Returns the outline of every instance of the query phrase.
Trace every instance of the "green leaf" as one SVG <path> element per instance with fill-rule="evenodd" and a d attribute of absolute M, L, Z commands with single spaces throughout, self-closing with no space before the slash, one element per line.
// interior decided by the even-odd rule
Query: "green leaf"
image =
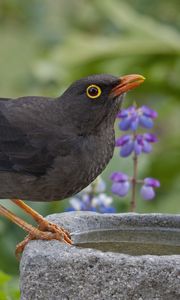
<path fill-rule="evenodd" d="M 3 272 L 1 270 L 0 273 L 0 286 L 3 285 L 11 279 L 11 277 Z"/>

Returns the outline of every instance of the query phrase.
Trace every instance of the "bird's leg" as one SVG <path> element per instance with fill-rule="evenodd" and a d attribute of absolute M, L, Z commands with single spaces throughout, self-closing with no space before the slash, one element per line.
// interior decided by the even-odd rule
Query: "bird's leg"
<path fill-rule="evenodd" d="M 35 235 L 37 230 L 38 231 L 40 230 L 38 229 L 33 226 L 29 224 L 25 221 L 20 218 L 6 208 L 4 206 L 0 205 L 0 214 L 7 218 L 23 229 L 27 232 L 33 234 L 31 235 Z"/>
<path fill-rule="evenodd" d="M 2 215 L 10 220 L 16 224 L 27 232 L 28 232 L 28 236 L 26 237 L 24 241 L 17 245 L 16 250 L 16 256 L 18 256 L 23 250 L 25 246 L 30 240 L 35 239 L 49 240 L 56 239 L 62 241 L 70 245 L 71 241 L 69 238 L 67 238 L 63 231 L 60 231 L 60 227 L 59 226 L 59 231 L 53 232 L 55 233 L 46 231 L 44 232 L 28 223 L 17 216 L 6 208 L 4 206 L 0 205 L 0 215 Z"/>
<path fill-rule="evenodd" d="M 34 219 L 39 225 L 39 230 L 44 231 L 48 231 L 54 233 L 59 232 L 60 230 L 61 234 L 63 232 L 66 237 L 66 239 L 70 244 L 72 243 L 71 241 L 70 234 L 62 227 L 60 227 L 57 225 L 48 221 L 41 215 L 36 211 L 26 204 L 21 200 L 17 199 L 11 199 L 11 201 L 22 209 Z"/>
<path fill-rule="evenodd" d="M 61 241 L 63 241 L 68 244 L 72 244 L 69 233 L 62 228 L 58 226 L 55 224 L 51 223 L 46 220 L 40 215 L 34 211 L 34 213 L 33 218 L 40 224 L 39 228 L 37 228 L 28 223 L 17 216 L 6 208 L 4 206 L 0 205 L 0 215 L 1 215 L 7 218 L 23 229 L 27 232 L 28 232 L 28 236 L 20 243 L 17 245 L 16 250 L 16 256 L 20 256 L 19 255 L 23 250 L 27 243 L 31 240 L 35 239 L 50 240 L 55 239 Z M 13 200 L 14 204 L 15 203 L 20 205 L 17 205 L 24 209 L 22 206 L 26 206 L 26 205 L 23 201 L 17 202 L 18 203 L 15 202 L 19 200 Z M 31 215 L 29 211 L 28 213 Z M 45 221 L 44 225 L 43 221 Z M 30 206 L 29 209 L 31 209 Z M 43 224 L 42 226 L 40 225 Z"/>

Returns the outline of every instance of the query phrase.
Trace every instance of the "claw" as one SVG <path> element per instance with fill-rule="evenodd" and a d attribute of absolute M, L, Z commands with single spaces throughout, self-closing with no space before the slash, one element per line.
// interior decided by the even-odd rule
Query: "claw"
<path fill-rule="evenodd" d="M 65 241 L 69 244 L 73 244 L 72 243 L 71 237 L 69 232 L 62 227 L 59 227 L 59 226 L 44 219 L 45 220 L 43 220 L 39 223 L 39 227 L 38 227 L 40 231 L 46 231 L 54 233 L 57 233 L 63 236 L 64 240 Z"/>
<path fill-rule="evenodd" d="M 21 255 L 25 247 L 31 239 L 32 240 L 38 240 L 36 239 L 45 240 L 52 240 L 54 239 L 65 242 L 66 244 L 71 245 L 72 243 L 69 232 L 68 232 L 63 228 L 58 226 L 58 225 L 51 223 L 46 220 L 43 220 L 45 221 L 41 223 L 38 228 L 36 228 L 29 234 L 25 237 L 25 239 L 16 246 L 15 254 L 18 260 L 20 259 L 20 255 Z"/>
<path fill-rule="evenodd" d="M 23 241 L 22 241 L 16 245 L 15 254 L 15 255 L 18 261 L 19 259 L 20 261 L 20 256 L 24 250 L 25 247 L 30 240 L 32 240 L 32 236 L 31 238 L 30 234 L 28 234 Z"/>

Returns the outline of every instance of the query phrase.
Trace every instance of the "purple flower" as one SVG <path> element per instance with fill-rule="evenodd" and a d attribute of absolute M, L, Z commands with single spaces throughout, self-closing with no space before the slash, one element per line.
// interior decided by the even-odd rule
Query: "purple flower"
<path fill-rule="evenodd" d="M 117 147 L 121 147 L 120 154 L 120 156 L 125 157 L 129 156 L 133 151 L 134 149 L 134 145 L 133 136 L 131 135 L 124 135 L 120 137 L 116 140 L 116 145 Z"/>
<path fill-rule="evenodd" d="M 75 196 L 70 199 L 70 208 L 69 206 L 68 211 L 81 211 L 79 210 L 83 211 L 92 210 L 91 204 L 91 200 L 88 194 L 79 195 L 81 194 Z"/>
<path fill-rule="evenodd" d="M 125 131 L 130 129 L 134 131 L 137 129 L 139 123 L 138 118 L 139 118 L 138 115 L 137 110 L 135 106 L 132 106 L 127 109 L 123 109 L 122 111 L 118 113 L 118 118 L 122 118 L 122 120 L 119 124 L 119 129 Z"/>
<path fill-rule="evenodd" d="M 106 206 L 108 207 L 104 206 L 103 206 L 99 207 L 99 208 L 98 212 L 101 213 L 115 213 L 116 211 L 116 209 L 112 206 Z"/>
<path fill-rule="evenodd" d="M 157 142 L 157 138 L 154 134 L 150 133 L 146 133 L 138 134 L 137 131 L 138 127 L 143 127 L 148 129 L 152 128 L 154 124 L 154 120 L 157 116 L 157 112 L 153 110 L 146 106 L 138 108 L 134 105 L 126 109 L 121 110 L 118 114 L 117 117 L 121 119 L 119 126 L 120 130 L 126 131 L 131 130 L 133 134 L 127 134 L 120 137 L 116 140 L 116 147 L 120 147 L 120 156 L 125 157 L 134 154 L 134 170 L 137 166 L 137 156 L 143 153 L 150 153 L 152 150 L 152 144 Z M 136 184 L 142 184 L 140 191 L 142 197 L 146 200 L 152 200 L 155 196 L 155 188 L 159 187 L 160 185 L 159 181 L 153 178 L 145 178 L 143 181 L 138 179 L 134 171 L 134 177 L 130 178 L 125 174 L 120 172 L 115 172 L 111 175 L 112 185 L 112 192 L 117 195 L 121 197 L 125 196 L 128 192 L 131 186 L 135 188 Z M 134 210 L 135 205 L 135 201 L 133 196 L 131 204 L 131 209 Z"/>
<path fill-rule="evenodd" d="M 154 123 L 153 124 L 153 119 L 157 117 L 157 112 L 153 110 L 146 106 L 141 106 L 143 107 L 137 108 L 136 106 L 132 106 L 130 107 L 122 110 L 118 113 L 117 117 L 123 120 L 119 123 L 119 128 L 124 131 L 129 130 L 136 131 L 139 125 L 140 126 L 149 129 L 153 127 Z"/>
<path fill-rule="evenodd" d="M 130 135 L 124 135 L 117 139 L 116 141 L 116 145 L 117 147 L 121 147 L 120 154 L 120 156 L 125 157 L 129 156 L 133 151 L 134 151 L 137 156 L 143 152 L 146 153 L 148 153 L 152 151 L 152 148 L 151 143 L 153 143 L 157 142 L 157 138 L 154 134 L 148 133 L 143 133 L 145 134 Z"/>
<path fill-rule="evenodd" d="M 150 200 L 154 198 L 155 196 L 155 192 L 154 188 L 160 187 L 160 183 L 157 179 L 151 178 L 146 178 L 145 177 L 144 182 L 143 186 L 142 186 L 140 191 L 141 195 L 144 200 Z"/>
<path fill-rule="evenodd" d="M 102 213 L 112 213 L 116 211 L 114 207 L 112 205 L 113 199 L 105 194 L 106 193 L 100 193 L 99 195 L 92 198 L 91 202 L 91 206 L 94 207 L 95 211 Z"/>
<path fill-rule="evenodd" d="M 83 190 L 73 197 L 70 198 L 70 207 L 67 208 L 66 211 L 93 211 L 103 213 L 115 212 L 117 210 L 113 207 L 112 203 L 113 201 L 112 197 L 110 197 L 105 193 L 104 192 L 106 188 L 106 184 L 105 183 L 102 179 L 103 178 L 99 177 L 87 187 Z"/>
<path fill-rule="evenodd" d="M 154 143 L 157 142 L 157 137 L 153 134 L 149 133 L 146 133 L 137 135 L 136 136 L 134 144 L 134 150 L 137 156 L 138 155 L 142 153 L 142 152 L 147 153 L 151 152 L 152 151 L 152 147 L 150 143 Z"/>
<path fill-rule="evenodd" d="M 113 182 L 112 187 L 111 189 L 113 193 L 121 197 L 125 196 L 128 192 L 130 187 L 129 178 L 127 174 L 119 172 L 113 172 L 110 178 Z"/>
<path fill-rule="evenodd" d="M 143 115 L 152 119 L 157 118 L 158 115 L 156 111 L 153 110 L 146 106 L 142 106 L 142 107 L 138 109 L 142 112 Z"/>
<path fill-rule="evenodd" d="M 151 133 L 144 133 L 143 135 L 144 139 L 148 142 L 154 143 L 158 141 L 158 140 L 156 136 L 157 135 L 155 135 Z"/>
<path fill-rule="evenodd" d="M 123 135 L 116 140 L 116 144 L 114 144 L 118 147 L 122 146 L 129 142 L 132 138 L 132 135 Z"/>
<path fill-rule="evenodd" d="M 122 182 L 127 181 L 129 180 L 129 176 L 127 174 L 120 172 L 113 172 L 110 177 L 110 179 L 114 182 Z"/>
<path fill-rule="evenodd" d="M 153 188 L 151 187 L 149 187 L 145 185 L 144 184 L 141 188 L 140 193 L 143 199 L 146 200 L 152 200 L 155 196 L 155 192 Z"/>
<path fill-rule="evenodd" d="M 150 186 L 154 188 L 160 187 L 160 183 L 157 179 L 151 178 L 147 177 L 149 178 L 145 178 L 144 180 L 144 184 L 147 186 Z"/>

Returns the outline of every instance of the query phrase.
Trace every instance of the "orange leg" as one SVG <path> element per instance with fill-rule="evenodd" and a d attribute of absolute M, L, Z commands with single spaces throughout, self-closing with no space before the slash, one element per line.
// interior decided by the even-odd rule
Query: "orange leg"
<path fill-rule="evenodd" d="M 69 233 L 65 230 L 57 225 L 47 221 L 39 214 L 32 209 L 22 201 L 20 200 L 12 200 L 13 202 L 19 206 L 34 218 L 39 225 L 39 229 L 29 224 L 4 207 L 4 206 L 0 205 L 0 215 L 2 215 L 10 220 L 22 228 L 27 232 L 28 232 L 28 236 L 19 244 L 17 245 L 16 250 L 16 256 L 18 256 L 23 250 L 26 245 L 29 241 L 29 240 L 36 239 L 49 240 L 56 239 L 62 241 L 63 241 L 68 244 L 72 244 Z"/>
<path fill-rule="evenodd" d="M 39 227 L 38 228 L 43 231 L 56 232 L 57 232 L 57 230 L 61 229 L 61 233 L 63 231 L 66 236 L 67 234 L 67 238 L 68 236 L 67 242 L 71 243 L 70 234 L 69 235 L 68 231 L 64 230 L 64 228 L 60 227 L 55 224 L 48 221 L 41 215 L 36 211 L 26 204 L 21 200 L 17 199 L 11 199 L 11 201 L 22 209 L 34 219 L 39 225 Z"/>

